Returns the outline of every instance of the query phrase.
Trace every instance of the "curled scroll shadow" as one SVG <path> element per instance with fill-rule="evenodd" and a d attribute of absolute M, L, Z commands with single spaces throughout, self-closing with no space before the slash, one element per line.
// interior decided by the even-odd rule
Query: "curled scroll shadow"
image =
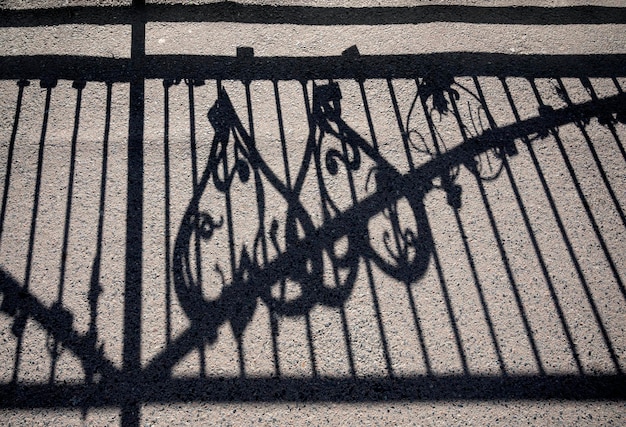
<path fill-rule="evenodd" d="M 387 275 L 406 283 L 413 283 L 423 276 L 429 264 L 433 242 L 422 198 L 432 186 L 427 181 L 409 186 L 403 185 L 403 176 L 369 143 L 349 126 L 341 117 L 341 92 L 336 82 L 324 85 L 313 85 L 313 105 L 309 115 L 309 135 L 298 175 L 302 177 L 315 171 L 325 222 L 318 228 L 302 202 L 302 178 L 293 188 L 289 187 L 262 157 L 252 136 L 245 130 L 225 90 L 220 88 L 218 98 L 207 114 L 215 132 L 206 167 L 181 222 L 174 247 L 173 268 L 175 289 L 182 307 L 191 321 L 202 326 L 208 342 L 216 341 L 218 327 L 228 321 L 238 341 L 255 313 L 259 298 L 278 315 L 289 316 L 305 315 L 316 305 L 342 307 L 352 293 L 362 259 L 370 259 Z M 197 268 L 197 239 L 207 242 L 214 238 L 217 230 L 228 232 L 231 251 L 210 254 L 219 259 L 231 256 L 230 284 L 217 262 L 214 267 L 222 281 L 220 295 L 210 300 L 203 293 L 203 283 Z M 234 249 L 232 212 L 230 206 L 230 192 L 234 184 L 253 182 L 259 215 L 255 237 L 253 243 Z M 367 176 L 374 177 L 376 201 L 342 211 L 334 200 L 331 182 L 339 172 L 349 175 L 363 166 L 365 156 L 374 163 Z M 267 182 L 283 197 L 287 207 L 284 217 L 273 219 L 268 231 L 263 223 L 266 212 L 266 192 L 264 188 Z M 199 209 L 201 196 L 208 191 L 218 191 L 226 200 L 226 211 L 216 214 L 218 207 L 210 207 L 211 213 Z M 277 287 L 284 287 L 287 280 L 299 288 L 296 297 L 288 299 L 283 292 L 275 292 Z M 400 220 L 408 205 L 412 218 L 409 225 Z M 382 236 L 372 236 L 371 221 L 376 221 L 377 231 L 383 226 Z M 268 262 L 267 250 L 270 246 L 279 254 Z M 284 223 L 284 241 L 279 242 L 278 230 Z M 383 225 L 378 213 L 383 213 Z"/>

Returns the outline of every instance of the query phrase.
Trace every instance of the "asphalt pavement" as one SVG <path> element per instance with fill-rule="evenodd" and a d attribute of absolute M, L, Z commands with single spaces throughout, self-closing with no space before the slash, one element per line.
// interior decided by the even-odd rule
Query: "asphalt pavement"
<path fill-rule="evenodd" d="M 626 416 L 626 25 L 624 1 L 332 1 L 160 2 L 0 0 L 0 425 L 622 425 Z"/>

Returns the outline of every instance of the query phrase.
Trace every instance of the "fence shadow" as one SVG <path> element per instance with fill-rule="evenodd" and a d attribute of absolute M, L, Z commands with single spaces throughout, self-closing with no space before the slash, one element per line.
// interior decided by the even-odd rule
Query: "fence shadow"
<path fill-rule="evenodd" d="M 362 56 L 354 46 L 336 58 L 255 57 L 252 49 L 243 47 L 232 57 L 145 54 L 146 21 L 236 20 L 266 23 L 329 24 L 330 12 L 322 8 L 272 8 L 228 3 L 195 7 L 151 6 L 119 9 L 112 22 L 133 25 L 130 59 L 43 55 L 0 57 L 0 80 L 17 82 L 14 114 L 6 150 L 0 218 L 0 288 L 4 343 L 1 356 L 11 369 L 0 384 L 1 408 L 121 408 L 123 425 L 138 425 L 142 404 L 176 402 L 272 402 L 295 401 L 350 402 L 468 400 L 624 400 L 624 235 L 625 153 L 626 96 L 623 91 L 625 55 L 508 55 L 480 53 Z M 514 15 L 522 23 L 624 23 L 622 8 L 566 9 L 552 15 L 539 8 L 526 8 L 517 16 L 502 8 L 434 7 L 423 8 L 346 10 L 348 24 L 451 22 L 460 15 L 469 22 L 506 23 Z M 70 82 L 75 99 L 72 129 L 60 202 L 49 206 L 42 196 L 55 176 L 45 164 L 58 141 L 48 133 L 53 93 Z M 83 92 L 94 85 L 104 91 L 103 130 L 87 196 L 81 180 L 79 129 L 85 129 Z M 116 284 L 106 278 L 108 229 L 123 235 L 121 284 L 113 295 L 118 302 L 119 361 L 106 346 L 102 296 Z M 99 8 L 74 8 L 47 15 L 48 11 L 2 11 L 3 25 L 111 22 Z M 38 85 L 43 91 L 43 117 L 34 158 L 23 160 L 21 119 Z M 40 221 L 52 211 L 62 225 L 50 253 L 59 254 L 58 280 L 38 270 L 37 248 L 46 237 Z M 114 96 L 121 86 L 128 97 L 128 128 L 123 153 L 114 154 Z M 22 381 L 29 344 L 44 336 L 47 360 L 35 382 Z M 108 186 L 125 179 L 124 208 L 113 225 L 105 222 L 116 195 Z M 74 274 L 82 278 L 82 314 L 68 307 Z M 58 380 L 67 351 L 77 362 L 78 377 Z M 76 268 L 68 258 L 87 240 L 93 257 Z M 29 160 L 32 173 L 28 197 L 20 190 Z M 96 215 L 80 217 L 82 199 L 96 207 Z M 85 223 L 86 237 L 71 235 L 76 222 Z M 155 121 L 145 107 L 154 103 L 162 109 Z M 12 228 L 19 216 L 24 229 Z"/>

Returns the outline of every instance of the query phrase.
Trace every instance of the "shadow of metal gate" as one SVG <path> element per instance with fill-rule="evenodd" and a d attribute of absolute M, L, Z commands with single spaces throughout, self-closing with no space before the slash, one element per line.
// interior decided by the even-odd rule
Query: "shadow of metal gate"
<path fill-rule="evenodd" d="M 355 46 L 337 57 L 255 57 L 251 48 L 240 48 L 235 57 L 145 54 L 145 23 L 151 19 L 194 20 L 199 9 L 219 20 L 226 16 L 269 23 L 278 16 L 312 25 L 332 19 L 322 8 L 288 9 L 282 15 L 270 8 L 235 5 L 170 8 L 138 4 L 112 19 L 133 25 L 130 59 L 51 55 L 3 57 L 0 79 L 18 82 L 16 107 L 6 158 L 0 218 L 0 249 L 15 251 L 18 232 L 5 226 L 10 215 L 29 219 L 24 259 L 0 269 L 1 310 L 16 349 L 2 351 L 14 368 L 0 387 L 3 408 L 120 407 L 124 426 L 138 423 L 141 405 L 155 402 L 221 401 L 349 401 L 488 399 L 624 399 L 624 239 L 624 146 L 626 58 L 622 55 L 511 55 L 480 53 L 361 56 Z M 109 139 L 114 90 L 128 84 L 129 108 L 124 226 L 123 329 L 119 364 L 106 350 L 97 325 L 103 289 L 102 264 L 104 214 L 111 167 Z M 60 277 L 54 302 L 33 288 L 36 236 L 45 176 L 43 167 L 51 94 L 70 81 L 77 95 L 65 203 L 55 206 L 62 223 Z M 106 95 L 99 184 L 91 186 L 99 212 L 94 218 L 95 249 L 83 305 L 86 330 L 63 300 L 69 276 L 70 224 L 76 221 L 77 153 L 83 91 L 95 83 Z M 19 123 L 25 94 L 33 79 L 45 90 L 45 107 L 37 158 L 32 206 L 21 207 L 14 200 Z M 48 382 L 27 383 L 20 379 L 28 321 L 35 321 L 46 334 L 50 370 Z M 147 138 L 146 87 L 164 91 L 158 186 L 153 186 L 152 133 Z M 188 123 L 190 188 L 181 190 L 174 174 L 181 174 L 179 136 L 173 136 L 171 98 L 184 100 Z M 110 19 L 98 9 L 75 8 L 74 13 L 3 11 L 9 22 L 90 22 Z M 374 18 L 348 9 L 351 24 L 363 19 L 418 22 L 455 16 L 448 8 L 432 8 L 421 14 L 384 10 Z M 624 23 L 623 12 L 594 8 L 591 15 L 567 8 L 562 23 L 579 20 Z M 56 369 L 64 349 L 79 361 L 81 380 L 58 381 Z M 218 352 L 209 348 L 229 340 L 237 359 L 230 372 L 210 359 Z M 503 22 L 499 11 L 467 8 L 469 21 Z M 158 223 L 164 240 L 156 263 L 149 260 L 155 245 L 147 229 Z M 154 299 L 164 311 L 157 331 L 146 328 Z M 519 15 L 525 23 L 546 20 L 545 10 L 529 8 Z M 195 352 L 199 361 L 180 374 L 176 370 Z M 292 137 L 287 115 L 300 121 L 298 138 Z M 385 106 L 374 106 L 368 91 L 384 94 Z M 427 335 L 436 328 L 442 329 L 443 348 Z M 299 330 L 303 345 L 294 348 L 283 338 L 296 336 Z M 438 316 L 420 312 L 429 303 L 441 308 Z M 146 334 L 159 335 L 157 349 L 146 345 Z M 267 365 L 255 368 L 256 352 L 267 356 Z M 197 124 L 196 104 L 206 111 L 206 121 Z M 154 222 L 155 197 L 163 209 Z M 420 300 L 420 293 L 437 295 L 438 300 Z M 25 274 L 17 280 L 15 269 L 22 262 Z M 544 299 L 542 309 L 533 300 L 533 293 Z M 304 322 L 295 329 L 284 318 Z M 165 277 L 150 276 L 154 265 Z"/>

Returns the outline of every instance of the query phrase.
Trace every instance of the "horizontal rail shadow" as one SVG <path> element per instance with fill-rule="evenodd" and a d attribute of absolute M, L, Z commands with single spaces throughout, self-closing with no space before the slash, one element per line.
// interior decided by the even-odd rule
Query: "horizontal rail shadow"
<path fill-rule="evenodd" d="M 350 48 L 342 56 L 322 57 L 248 57 L 188 55 L 146 55 L 144 65 L 139 69 L 130 59 L 61 55 L 0 56 L 0 79 L 36 79 L 44 77 L 61 79 L 118 82 L 128 82 L 133 78 L 161 79 L 176 78 L 247 80 L 281 80 L 397 78 L 412 79 L 434 74 L 441 74 L 449 76 L 485 76 L 539 78 L 560 77 L 576 77 L 581 78 L 626 76 L 626 54 L 554 55 L 514 55 L 494 53 L 478 53 L 462 52 L 407 55 L 359 55 L 355 48 Z"/>
<path fill-rule="evenodd" d="M 122 383 L 102 383 L 95 385 L 70 384 L 60 385 L 19 385 L 15 387 L 0 384 L 0 408 L 69 408 L 83 405 L 90 407 L 118 407 L 124 404 L 130 396 L 143 403 L 200 402 L 326 402 L 345 403 L 395 401 L 417 402 L 421 401 L 490 400 L 497 399 L 542 401 L 555 399 L 577 401 L 605 399 L 622 401 L 626 399 L 626 382 L 623 376 L 611 375 L 589 376 L 565 375 L 549 375 L 543 376 L 522 375 L 505 377 L 497 376 L 423 376 L 388 379 L 313 378 L 295 379 L 259 378 L 253 379 L 225 378 L 171 379 L 162 382 Z"/>
<path fill-rule="evenodd" d="M 285 6 L 242 4 L 227 1 L 218 3 L 199 5 L 185 5 L 149 4 L 145 6 L 145 18 L 147 22 L 223 22 L 269 24 L 320 25 L 367 25 L 418 24 L 436 22 L 458 22 L 480 24 L 528 25 L 614 24 L 626 24 L 626 8 L 618 7 L 592 6 L 547 7 L 535 6 L 490 7 L 455 5 L 429 5 L 402 7 L 333 7 Z M 128 24 L 132 22 L 134 10 L 130 7 L 69 7 L 28 10 L 0 10 L 0 27 L 27 27 L 68 24 Z"/>

